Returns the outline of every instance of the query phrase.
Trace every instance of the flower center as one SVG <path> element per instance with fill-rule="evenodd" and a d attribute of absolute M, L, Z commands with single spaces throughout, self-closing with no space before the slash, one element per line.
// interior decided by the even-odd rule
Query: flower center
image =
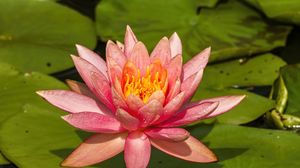
<path fill-rule="evenodd" d="M 138 69 L 133 63 L 129 62 L 127 62 L 123 70 L 123 92 L 126 98 L 131 94 L 137 95 L 138 96 L 142 99 L 144 103 L 148 102 L 149 99 L 152 94 L 157 91 L 162 90 L 165 94 L 167 87 L 167 82 L 166 78 L 167 76 L 167 72 L 161 65 L 159 61 L 153 63 L 146 67 L 144 68 L 146 69 L 143 76 L 141 73 L 142 70 Z"/>

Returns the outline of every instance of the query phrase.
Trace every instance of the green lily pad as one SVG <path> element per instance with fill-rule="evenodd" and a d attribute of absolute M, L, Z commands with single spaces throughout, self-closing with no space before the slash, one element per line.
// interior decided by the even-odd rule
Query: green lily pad
<path fill-rule="evenodd" d="M 23 105 L 28 103 L 37 104 L 49 109 L 56 109 L 48 103 L 44 101 L 35 93 L 37 90 L 54 89 L 67 89 L 67 87 L 61 82 L 57 80 L 52 77 L 35 72 L 29 73 L 24 73 L 26 74 L 20 72 L 10 65 L 2 63 L 0 63 L 0 105 L 1 103 L 0 110 L 0 123 L 9 117 L 19 112 Z"/>
<path fill-rule="evenodd" d="M 10 163 L 0 152 L 0 165 L 10 164 L 8 163 Z"/>
<path fill-rule="evenodd" d="M 278 78 L 280 68 L 286 64 L 282 59 L 272 54 L 265 54 L 249 59 L 239 59 L 209 66 L 205 70 L 202 84 L 206 87 L 213 88 L 220 88 L 220 89 L 228 87 L 237 86 L 257 86 L 272 85 L 274 81 Z"/>
<path fill-rule="evenodd" d="M 75 44 L 78 43 L 91 48 L 95 47 L 96 43 L 96 37 L 93 23 L 90 19 L 67 7 L 51 1 L 26 0 L 0 0 L 0 20 L 1 24 L 0 33 L 0 62 L 10 63 L 21 70 L 25 72 L 37 71 L 47 73 L 57 72 L 69 68 L 73 66 L 72 62 L 69 56 L 71 53 L 75 53 Z"/>
<path fill-rule="evenodd" d="M 288 23 L 292 23 L 300 25 L 300 5 L 299 0 L 252 0 L 245 0 L 248 1 L 248 2 L 264 12 L 268 17 L 279 21 Z"/>
<path fill-rule="evenodd" d="M 286 112 L 284 113 L 295 115 L 300 117 L 300 106 L 299 101 L 300 103 L 300 97 L 299 93 L 300 89 L 300 64 L 296 64 L 294 65 L 288 65 L 281 69 L 281 74 L 283 78 L 285 85 L 288 91 L 288 98 Z"/>
<path fill-rule="evenodd" d="M 242 124 L 247 123 L 256 119 L 274 107 L 274 101 L 269 99 L 247 91 L 239 89 L 233 89 L 233 87 L 260 86 L 271 85 L 278 76 L 280 68 L 286 64 L 282 59 L 274 55 L 270 54 L 265 54 L 249 59 L 242 59 L 230 61 L 223 63 L 216 64 L 208 66 L 205 70 L 204 75 L 202 81 L 193 98 L 192 101 L 195 101 L 207 98 L 230 95 L 248 95 L 239 105 L 228 112 L 220 116 L 216 117 L 217 121 L 221 123 L 232 124 Z"/>
<path fill-rule="evenodd" d="M 233 168 L 246 167 L 282 167 L 288 165 L 291 167 L 298 167 L 300 164 L 297 159 L 300 151 L 300 143 L 294 143 L 300 141 L 300 136 L 294 133 L 237 126 L 223 125 L 218 125 L 214 126 L 199 126 L 192 128 L 191 134 L 200 139 L 212 149 L 216 153 L 220 160 L 219 162 L 210 164 L 191 163 L 171 157 L 157 150 L 153 150 L 149 167 L 161 168 L 198 167 L 228 167 Z M 59 163 L 88 135 L 80 131 L 76 131 L 63 121 L 56 112 L 38 108 L 32 105 L 25 105 L 23 113 L 19 113 L 5 122 L 0 129 L 0 135 L 6 134 L 0 140 L 0 146 L 6 156 L 18 166 L 24 168 L 48 168 L 59 167 Z M 125 167 L 122 154 L 116 157 L 96 166 L 101 168 L 112 167 Z"/>
<path fill-rule="evenodd" d="M 5 131 L 0 134 L 5 136 L 0 136 L 0 148 L 1 150 L 7 158 L 19 167 L 45 167 L 43 168 L 50 167 L 48 168 L 58 167 L 61 160 L 59 156 L 55 155 L 56 152 L 61 152 L 60 149 L 65 149 L 67 154 L 70 150 L 70 149 L 80 142 L 80 137 L 74 132 L 76 131 L 60 118 L 63 113 L 59 114 L 59 110 L 49 110 L 49 112 L 47 108 L 41 108 L 28 104 L 19 109 L 19 114 L 16 115 L 2 124 L 2 128 L 6 127 L 7 123 L 16 119 L 19 121 L 14 121 L 14 125 Z M 20 142 L 19 146 L 9 147 L 4 144 L 11 144 L 19 141 Z M 21 134 L 13 138 L 12 138 L 15 134 Z M 4 140 L 8 138 L 11 140 Z M 21 141 L 23 140 L 27 139 L 27 141 Z M 21 120 L 23 122 L 18 122 Z"/>
<path fill-rule="evenodd" d="M 210 61 L 216 61 L 241 56 L 248 56 L 257 53 L 267 51 L 279 46 L 284 46 L 286 38 L 291 28 L 284 26 L 270 26 L 266 24 L 258 13 L 251 9 L 236 1 L 231 0 L 226 3 L 222 3 L 213 9 L 201 9 L 198 15 L 196 11 L 198 6 L 192 1 L 181 1 L 179 0 L 171 1 L 151 0 L 153 1 L 133 0 L 114 1 L 104 0 L 98 4 L 96 12 L 96 20 L 97 32 L 102 40 L 114 39 L 122 41 L 124 33 L 125 25 L 130 25 L 140 40 L 146 43 L 149 48 L 153 48 L 156 43 L 164 36 L 169 36 L 176 31 L 182 39 L 184 50 L 184 61 L 188 60 L 203 49 L 212 45 L 212 56 Z"/>
<path fill-rule="evenodd" d="M 27 73 L 23 74 L 17 70 L 12 66 L 4 63 L 0 63 L 0 105 L 1 103 L 0 110 L 0 124 L 6 119 L 10 117 L 19 112 L 23 105 L 30 102 L 30 103 L 39 104 L 45 107 L 51 109 L 55 109 L 40 98 L 35 92 L 35 91 L 43 89 L 63 88 L 66 89 L 65 85 L 51 77 L 38 73 L 32 72 L 34 73 Z M 0 164 L 6 164 L 9 162 L 0 154 Z"/>
<path fill-rule="evenodd" d="M 194 0 L 195 3 L 200 7 L 210 7 L 210 8 L 215 6 L 218 2 L 220 0 Z"/>

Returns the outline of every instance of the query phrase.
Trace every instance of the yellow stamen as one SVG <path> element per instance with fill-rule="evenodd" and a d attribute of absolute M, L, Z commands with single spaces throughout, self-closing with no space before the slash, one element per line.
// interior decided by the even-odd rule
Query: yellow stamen
<path fill-rule="evenodd" d="M 127 97 L 131 94 L 133 94 L 139 96 L 145 103 L 148 102 L 148 101 L 150 97 L 155 91 L 162 90 L 165 92 L 166 89 L 164 88 L 166 79 L 161 79 L 161 75 L 160 72 L 154 72 L 151 73 L 149 66 L 147 66 L 145 75 L 141 77 L 141 74 L 139 69 L 138 68 L 136 76 L 132 75 L 126 74 L 125 73 L 123 77 L 126 79 L 123 79 L 124 83 L 123 90 L 125 97 Z"/>

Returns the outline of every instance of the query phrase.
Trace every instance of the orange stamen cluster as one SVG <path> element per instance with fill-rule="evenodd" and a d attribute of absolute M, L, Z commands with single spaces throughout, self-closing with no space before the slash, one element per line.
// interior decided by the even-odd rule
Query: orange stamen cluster
<path fill-rule="evenodd" d="M 146 71 L 144 75 L 142 77 L 141 72 L 141 70 L 136 68 L 136 66 L 131 62 L 127 62 L 123 70 L 123 92 L 125 96 L 126 97 L 127 97 L 131 94 L 137 95 L 138 96 L 146 103 L 149 99 L 152 94 L 156 91 L 161 90 L 165 93 L 167 88 L 167 72 L 161 65 L 159 61 L 157 61 L 153 63 L 146 67 Z"/>

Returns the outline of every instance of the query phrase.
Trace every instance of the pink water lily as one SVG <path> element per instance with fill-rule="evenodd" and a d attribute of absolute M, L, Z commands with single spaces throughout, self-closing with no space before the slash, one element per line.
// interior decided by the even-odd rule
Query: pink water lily
<path fill-rule="evenodd" d="M 61 165 L 69 167 L 81 167 L 96 164 L 112 157 L 124 151 L 124 157 L 127 168 L 145 168 L 149 164 L 151 149 L 151 145 L 168 154 L 187 161 L 205 163 L 217 161 L 216 155 L 198 140 L 190 135 L 188 131 L 181 126 L 220 115 L 236 106 L 245 96 L 241 95 L 217 97 L 190 103 L 188 103 L 200 82 L 210 54 L 210 48 L 205 49 L 182 66 L 182 50 L 181 41 L 175 32 L 170 39 L 165 37 L 160 40 L 150 55 L 142 42 L 138 41 L 131 29 L 127 26 L 124 43 L 108 41 L 106 48 L 106 62 L 94 52 L 80 45 L 76 45 L 80 57 L 72 56 L 73 61 L 85 84 L 71 80 L 67 81 L 72 91 L 62 90 L 56 90 L 38 91 L 37 93 L 49 102 L 57 107 L 71 114 L 61 117 L 71 125 L 82 130 L 96 133 L 87 139 L 64 160 Z"/>

